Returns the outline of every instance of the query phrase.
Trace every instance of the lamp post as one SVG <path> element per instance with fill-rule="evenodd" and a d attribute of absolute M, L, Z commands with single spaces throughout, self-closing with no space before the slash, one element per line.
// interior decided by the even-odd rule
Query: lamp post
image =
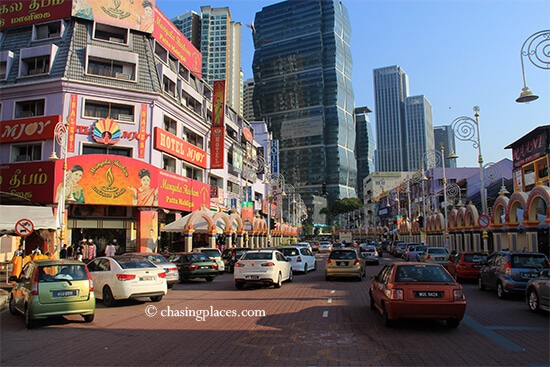
<path fill-rule="evenodd" d="M 483 167 L 483 159 L 481 149 L 481 142 L 479 130 L 479 112 L 480 110 L 478 106 L 474 106 L 473 108 L 475 119 L 465 116 L 459 117 L 452 121 L 451 128 L 456 136 L 459 140 L 472 142 L 473 147 L 478 150 L 478 160 L 480 172 L 480 182 L 481 186 L 480 189 L 482 210 L 482 214 L 487 214 L 487 200 L 485 190 Z"/>
<path fill-rule="evenodd" d="M 268 198 L 268 219 L 267 223 L 268 229 L 268 241 L 272 240 L 271 239 L 271 205 L 275 197 L 282 194 L 282 190 L 285 183 L 285 179 L 283 175 L 279 173 L 274 173 L 269 176 L 268 184 L 269 182 L 269 185 L 267 194 Z M 281 213 L 281 231 L 282 229 L 282 211 Z M 275 182 L 278 185 L 274 186 Z M 281 192 L 278 191 L 281 190 Z"/>
<path fill-rule="evenodd" d="M 524 103 L 533 101 L 540 98 L 532 92 L 527 85 L 526 82 L 523 57 L 527 57 L 530 62 L 535 66 L 539 68 L 549 70 L 550 68 L 550 30 L 543 30 L 530 35 L 524 42 L 521 48 L 520 55 L 523 83 L 523 87 L 519 97 L 515 101 L 519 103 Z"/>

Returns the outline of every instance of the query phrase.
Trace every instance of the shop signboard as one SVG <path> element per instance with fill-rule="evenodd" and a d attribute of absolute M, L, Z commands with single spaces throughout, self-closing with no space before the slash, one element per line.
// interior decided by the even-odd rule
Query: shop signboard
<path fill-rule="evenodd" d="M 61 168 L 62 162 L 42 161 L 44 162 L 27 162 L 7 164 L 0 165 L 0 191 L 10 193 L 40 204 L 51 204 L 54 194 L 55 170 L 56 164 Z"/>

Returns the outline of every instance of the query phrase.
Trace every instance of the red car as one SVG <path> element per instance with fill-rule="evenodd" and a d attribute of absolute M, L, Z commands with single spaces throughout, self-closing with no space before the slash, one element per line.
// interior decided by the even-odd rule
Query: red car
<path fill-rule="evenodd" d="M 401 319 L 434 319 L 445 320 L 448 327 L 454 328 L 458 326 L 464 315 L 466 307 L 466 302 L 462 286 L 456 282 L 444 267 L 438 264 L 426 263 L 397 262 L 386 264 L 377 276 L 371 275 L 372 282 L 369 292 L 371 309 L 380 312 L 383 316 L 385 326 L 390 326 L 395 321 Z"/>
<path fill-rule="evenodd" d="M 450 258 L 448 263 L 447 268 L 450 274 L 458 281 L 466 279 L 477 280 L 480 268 L 482 263 L 486 260 L 488 255 L 482 252 L 459 252 Z"/>

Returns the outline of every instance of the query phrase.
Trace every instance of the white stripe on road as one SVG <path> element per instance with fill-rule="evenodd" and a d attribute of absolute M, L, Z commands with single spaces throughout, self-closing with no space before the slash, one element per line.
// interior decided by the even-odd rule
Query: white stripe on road
<path fill-rule="evenodd" d="M 327 301 L 327 303 L 330 303 L 328 304 L 332 303 L 332 298 L 328 298 Z"/>
<path fill-rule="evenodd" d="M 324 311 L 322 315 L 322 317 L 328 317 L 328 311 Z"/>

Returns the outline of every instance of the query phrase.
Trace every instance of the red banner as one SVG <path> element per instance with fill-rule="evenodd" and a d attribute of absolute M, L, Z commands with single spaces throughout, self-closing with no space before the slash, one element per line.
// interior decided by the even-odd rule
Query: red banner
<path fill-rule="evenodd" d="M 14 120 L 2 121 L 0 125 L 0 143 L 6 143 L 42 140 L 49 139 L 53 139 L 56 124 L 61 121 L 61 115 L 54 115 L 52 116 L 44 116 L 21 119 Z"/>
<path fill-rule="evenodd" d="M 56 165 L 61 168 L 63 162 L 60 160 L 55 162 L 51 161 L 17 163 L 0 165 L 0 191 L 10 193 L 30 200 L 42 204 L 53 204 L 55 176 L 54 178 Z"/>
<path fill-rule="evenodd" d="M 224 121 L 225 101 L 225 80 L 214 81 L 213 90 L 213 106 L 212 127 L 210 149 L 211 156 L 210 169 L 224 169 L 224 161 L 225 151 L 224 147 L 225 131 Z"/>
<path fill-rule="evenodd" d="M 163 151 L 191 163 L 203 168 L 207 168 L 206 156 L 206 152 L 199 148 L 189 143 L 158 127 L 154 127 L 154 148 L 158 150 Z"/>
<path fill-rule="evenodd" d="M 75 146 L 76 121 L 78 102 L 78 96 L 75 94 L 71 94 L 69 117 L 68 118 L 68 135 L 67 152 L 74 152 Z"/>
<path fill-rule="evenodd" d="M 139 124 L 139 135 L 138 154 L 138 158 L 144 158 L 145 156 L 145 141 L 147 137 L 147 107 L 146 103 L 141 105 L 141 110 Z"/>
<path fill-rule="evenodd" d="M 2 0 L 0 3 L 0 29 L 56 20 L 70 17 L 72 1 L 66 0 L 32 1 L 14 0 Z"/>

